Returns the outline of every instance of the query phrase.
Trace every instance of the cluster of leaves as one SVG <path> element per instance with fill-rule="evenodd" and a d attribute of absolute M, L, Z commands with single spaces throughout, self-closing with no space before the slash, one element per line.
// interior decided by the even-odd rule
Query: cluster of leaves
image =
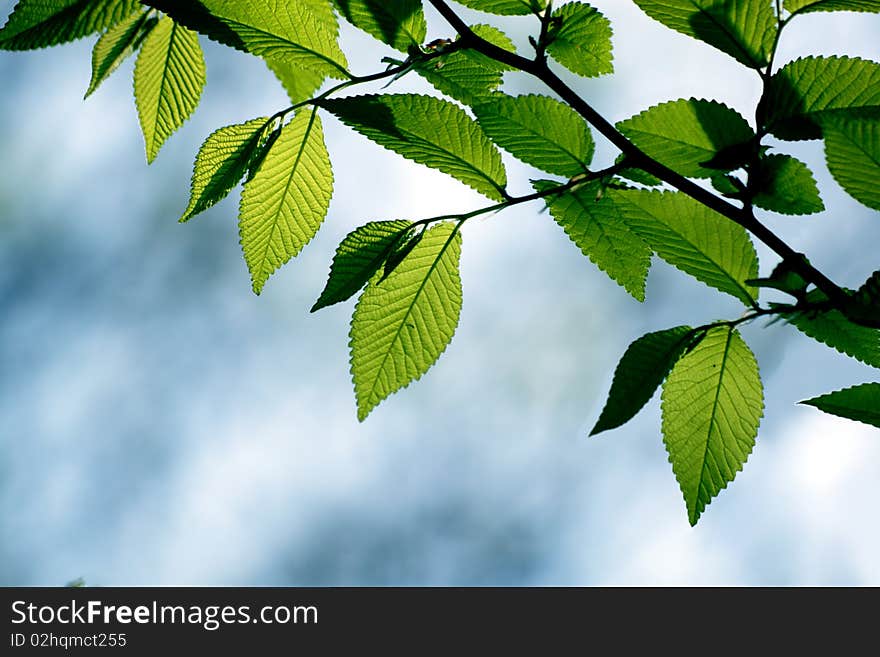
<path fill-rule="evenodd" d="M 874 367 L 880 367 L 880 272 L 855 293 L 840 290 L 756 221 L 755 208 L 795 216 L 825 209 L 816 181 L 805 163 L 766 144 L 769 135 L 782 140 L 824 139 L 829 170 L 843 189 L 869 208 L 880 209 L 880 63 L 852 57 L 804 57 L 775 68 L 774 59 L 784 26 L 801 14 L 828 11 L 880 12 L 879 0 L 633 0 L 650 18 L 722 51 L 759 75 L 764 87 L 753 126 L 735 109 L 715 100 L 685 98 L 656 105 L 614 125 L 600 118 L 552 71 L 557 65 L 587 79 L 613 72 L 611 24 L 598 10 L 584 2 L 553 3 L 549 0 L 458 0 L 473 10 L 537 21 L 531 58 L 518 53 L 508 37 L 490 24 L 467 25 L 444 0 L 428 0 L 453 27 L 454 37 L 425 44 L 427 25 L 422 0 L 251 0 L 20 0 L 0 34 L 0 49 L 34 50 L 97 33 L 87 97 L 128 57 L 136 54 L 133 89 L 149 162 L 196 108 L 206 79 L 200 36 L 264 59 L 288 92 L 292 104 L 271 115 L 220 128 L 206 139 L 196 158 L 185 222 L 222 200 L 244 180 L 238 217 L 241 245 L 257 295 L 275 272 L 310 243 L 328 212 L 335 182 L 322 130 L 322 113 L 328 113 L 367 138 L 407 159 L 446 173 L 487 197 L 491 204 L 464 215 L 368 222 L 344 238 L 333 258 L 328 281 L 312 311 L 359 296 L 350 328 L 351 369 L 361 421 L 385 398 L 422 376 L 448 347 L 457 326 L 463 300 L 459 270 L 463 224 L 472 217 L 540 199 L 577 248 L 635 299 L 642 300 L 654 255 L 745 305 L 746 315 L 697 327 L 681 326 L 645 335 L 630 345 L 617 368 L 607 401 L 592 434 L 627 423 L 662 386 L 662 434 L 692 523 L 744 465 L 754 445 L 765 404 L 757 363 L 738 326 L 759 316 L 778 316 L 808 335 Z M 397 51 L 382 71 L 362 77 L 351 73 L 338 41 L 340 18 Z M 804 402 L 831 413 L 880 426 L 880 383 L 869 383 Z M 408 75 L 421 75 L 439 94 L 341 94 L 351 87 Z M 510 194 L 502 151 L 547 175 L 521 197 Z M 535 75 L 562 96 L 505 94 L 502 75 L 515 67 Z M 621 158 L 602 169 L 593 168 L 594 132 L 590 125 L 622 149 Z M 752 233 L 783 257 L 770 276 L 761 279 Z M 760 306 L 759 290 L 770 287 L 792 296 L 792 302 Z M 691 184 L 705 179 L 717 194 Z"/>

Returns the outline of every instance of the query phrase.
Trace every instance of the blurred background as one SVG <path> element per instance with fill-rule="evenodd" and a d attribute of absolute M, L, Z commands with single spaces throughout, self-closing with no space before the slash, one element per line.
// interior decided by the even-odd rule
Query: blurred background
<path fill-rule="evenodd" d="M 743 332 L 758 357 L 766 387 L 766 415 L 748 465 L 692 529 L 660 438 L 657 397 L 628 426 L 589 439 L 618 359 L 631 341 L 647 331 L 738 316 L 739 305 L 658 261 L 652 271 L 646 304 L 638 304 L 583 257 L 538 203 L 468 223 L 464 231 L 462 321 L 451 346 L 424 379 L 392 397 L 359 425 L 348 369 L 347 334 L 352 302 L 308 314 L 325 281 L 334 247 L 347 232 L 368 220 L 423 217 L 478 208 L 486 201 L 452 179 L 400 159 L 327 118 L 325 123 L 337 190 L 327 223 L 306 250 L 271 279 L 261 297 L 253 296 L 236 235 L 237 194 L 184 226 L 176 221 L 187 202 L 192 161 L 203 138 L 220 126 L 271 113 L 288 104 L 279 84 L 260 61 L 204 41 L 209 82 L 196 115 L 167 144 L 154 165 L 147 167 L 131 93 L 131 60 L 85 103 L 93 39 L 41 52 L 0 54 L 0 585 L 60 585 L 80 576 L 90 585 L 421 585 L 880 584 L 880 431 L 826 415 L 796 401 L 878 377 L 875 372 L 783 326 L 749 325 Z M 719 99 L 750 116 L 760 90 L 758 77 L 718 51 L 662 27 L 629 2 L 593 0 L 615 25 L 616 75 L 600 80 L 569 79 L 605 116 L 618 121 L 659 102 L 690 96 Z M 827 174 L 820 141 L 784 145 L 814 168 L 829 212 L 805 218 L 766 214 L 763 219 L 839 283 L 855 288 L 877 269 L 880 217 L 847 197 Z M 880 15 L 822 12 L 797 19 L 785 32 L 779 63 L 804 54 L 849 54 L 880 60 Z M 356 73 L 373 72 L 390 51 L 348 27 L 341 40 Z M 537 172 L 508 159 L 513 193 L 524 193 Z M 524 49 L 530 19 L 498 20 Z M 507 90 L 517 93 L 542 91 L 529 80 L 511 74 Z M 429 11 L 429 39 L 451 35 L 441 20 Z M 406 77 L 390 91 L 428 91 L 422 82 Z M 765 274 L 777 261 L 759 247 Z M 615 154 L 600 141 L 598 165 Z M 462 10 L 474 22 L 489 18 Z"/>

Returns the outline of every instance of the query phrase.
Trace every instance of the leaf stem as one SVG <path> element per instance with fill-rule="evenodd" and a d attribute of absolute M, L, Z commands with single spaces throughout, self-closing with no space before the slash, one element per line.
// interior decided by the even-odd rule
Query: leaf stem
<path fill-rule="evenodd" d="M 628 163 L 621 162 L 602 170 L 579 175 L 574 177 L 567 182 L 551 188 L 516 197 L 511 197 L 505 201 L 487 206 L 465 213 L 446 214 L 420 220 L 413 223 L 411 228 L 442 221 L 457 220 L 462 224 L 469 219 L 486 214 L 503 210 L 515 206 L 561 194 L 589 182 L 605 178 L 609 178 L 628 166 Z"/>

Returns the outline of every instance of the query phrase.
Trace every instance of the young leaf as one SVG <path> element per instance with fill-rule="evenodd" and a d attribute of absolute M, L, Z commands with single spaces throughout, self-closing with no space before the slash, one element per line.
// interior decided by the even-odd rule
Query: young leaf
<path fill-rule="evenodd" d="M 822 135 L 821 121 L 838 115 L 867 117 L 876 120 L 880 117 L 880 64 L 869 60 L 847 57 L 808 57 L 793 61 L 786 65 L 771 78 L 762 106 L 765 122 L 771 132 L 779 138 L 789 140 L 819 139 Z"/>
<path fill-rule="evenodd" d="M 312 308 L 312 312 L 346 300 L 361 290 L 379 269 L 403 233 L 413 226 L 411 222 L 403 220 L 370 222 L 348 234 L 338 246 L 332 262 L 328 281 L 319 298 Z"/>
<path fill-rule="evenodd" d="M 441 92 L 468 105 L 476 104 L 496 90 L 502 84 L 503 72 L 510 68 L 471 49 L 454 50 L 454 51 L 417 65 L 415 70 Z M 475 25 L 470 28 L 480 37 L 508 51 L 515 51 L 515 45 L 503 32 L 489 25 Z"/>
<path fill-rule="evenodd" d="M 800 403 L 813 406 L 827 413 L 841 417 L 880 427 L 880 383 L 865 383 L 800 402 Z"/>
<path fill-rule="evenodd" d="M 459 267 L 461 236 L 452 224 L 441 224 L 427 231 L 423 239 L 387 279 L 379 283 L 377 273 L 360 297 L 353 315 L 350 337 L 351 369 L 358 405 L 358 417 L 362 422 L 374 407 L 391 394 L 418 379 L 436 362 L 451 340 L 458 324 L 462 301 Z"/>
<path fill-rule="evenodd" d="M 650 156 L 683 175 L 689 177 L 710 178 L 720 170 L 734 170 L 745 164 L 747 153 L 740 161 L 718 162 L 720 154 L 734 150 L 738 147 L 750 144 L 755 138 L 754 132 L 745 119 L 734 110 L 719 102 L 691 98 L 673 101 L 654 106 L 618 124 L 617 128 Z"/>
<path fill-rule="evenodd" d="M 606 197 L 599 199 L 600 182 L 592 182 L 565 193 L 547 198 L 548 206 L 553 217 L 583 254 L 638 300 L 644 301 L 646 280 L 650 266 L 652 253 L 651 248 L 626 223 L 614 201 Z M 550 181 L 535 181 L 535 189 L 542 191 L 557 185 Z"/>
<path fill-rule="evenodd" d="M 427 25 L 422 8 L 421 0 L 334 0 L 334 4 L 345 18 L 354 25 L 374 37 L 395 48 L 404 52 L 412 45 L 422 44 L 426 37 Z"/>
<path fill-rule="evenodd" d="M 192 179 L 190 201 L 180 220 L 182 222 L 207 209 L 226 197 L 245 175 L 264 138 L 268 117 L 261 117 L 242 124 L 231 125 L 219 129 L 210 135 L 202 145 L 196 158 Z"/>
<path fill-rule="evenodd" d="M 134 0 L 19 0 L 7 23 L 0 31 L 0 50 L 32 50 L 66 43 L 111 27 L 128 17 L 140 8 L 140 3 Z"/>
<path fill-rule="evenodd" d="M 337 44 L 338 24 L 330 3 L 325 0 L 299 0 L 279 3 L 272 0 L 250 0 L 246 2 L 235 0 L 144 0 L 144 4 L 160 9 L 180 23 L 222 44 L 259 56 L 320 72 L 330 77 L 347 77 L 345 57 Z"/>
<path fill-rule="evenodd" d="M 688 349 L 694 347 L 701 337 L 690 326 L 680 326 L 671 329 L 647 334 L 630 344 L 620 361 L 615 371 L 609 396 L 597 422 L 590 434 L 591 436 L 623 425 L 635 416 L 651 398 L 679 359 Z"/>
<path fill-rule="evenodd" d="M 758 276 L 758 261 L 756 251 L 745 229 L 721 216 L 682 193 L 639 190 L 610 190 L 606 192 L 618 205 L 628 225 L 662 258 L 674 266 L 712 287 L 732 295 L 749 306 L 754 306 L 758 291 L 744 281 Z"/>
<path fill-rule="evenodd" d="M 801 14 L 824 11 L 880 12 L 880 0 L 784 0 L 784 8 L 790 12 Z"/>
<path fill-rule="evenodd" d="M 166 16 L 159 21 L 144 41 L 136 63 L 134 78 L 134 92 L 145 143 L 147 160 L 152 163 L 167 138 L 181 126 L 197 107 L 206 79 L 204 58 L 196 34 Z"/>
<path fill-rule="evenodd" d="M 543 9 L 546 5 L 546 0 L 458 0 L 459 4 L 482 11 L 502 15 L 524 15 L 537 12 Z"/>
<path fill-rule="evenodd" d="M 823 310 L 788 313 L 783 315 L 786 320 L 808 336 L 838 351 L 873 367 L 880 368 L 880 330 L 857 325 L 850 321 L 838 310 Z M 822 292 L 815 290 L 807 294 L 807 303 L 821 303 L 826 297 Z"/>
<path fill-rule="evenodd" d="M 763 157 L 754 173 L 755 178 L 753 203 L 758 207 L 788 215 L 805 215 L 823 211 L 825 207 L 819 193 L 818 187 L 812 173 L 806 164 L 791 156 L 782 154 L 776 154 Z"/>
<path fill-rule="evenodd" d="M 369 95 L 320 101 L 320 105 L 335 115 L 346 124 L 377 143 L 405 157 L 448 174 L 495 200 L 502 201 L 507 180 L 500 153 L 478 125 L 460 108 L 451 102 L 424 95 L 401 94 L 397 95 Z"/>
<path fill-rule="evenodd" d="M 254 292 L 259 295 L 271 274 L 301 251 L 317 232 L 328 211 L 333 189 L 333 176 L 328 153 L 324 142 L 322 128 L 317 111 L 300 112 L 282 130 L 251 179 L 246 182 L 241 196 L 240 217 L 240 236 L 245 259 L 251 274 Z"/>
<path fill-rule="evenodd" d="M 588 125 L 577 113 L 565 104 L 546 96 L 530 95 L 514 97 L 502 94 L 495 94 L 473 108 L 478 122 L 485 132 L 497 144 L 521 160 L 546 172 L 571 178 L 586 171 L 594 153 L 594 144 Z"/>
<path fill-rule="evenodd" d="M 880 134 L 880 121 L 872 121 L 854 118 L 834 117 L 822 121 L 822 129 L 825 139 L 825 150 L 828 167 L 835 180 L 853 197 L 865 205 L 876 210 L 880 210 Z"/>
<path fill-rule="evenodd" d="M 133 14 L 116 25 L 107 30 L 95 44 L 92 55 L 92 77 L 85 97 L 90 96 L 118 67 L 124 60 L 131 56 L 156 24 L 158 19 L 149 17 L 146 12 Z"/>
<path fill-rule="evenodd" d="M 651 17 L 676 31 L 698 39 L 724 52 L 749 67 L 757 69 L 764 67 L 769 63 L 776 36 L 777 20 L 770 0 L 634 0 L 637 5 Z"/>
<path fill-rule="evenodd" d="M 606 17 L 590 5 L 580 2 L 574 2 L 563 6 L 553 12 L 553 18 L 560 26 L 551 31 L 551 39 L 546 50 L 554 59 L 574 73 L 588 78 L 613 73 L 612 34 L 611 24 Z"/>
<path fill-rule="evenodd" d="M 705 508 L 715 496 L 731 482 L 742 468 L 753 448 L 764 407 L 762 385 L 755 357 L 736 330 L 726 325 L 712 328 L 694 349 L 676 363 L 663 386 L 662 401 L 662 432 L 670 461 L 686 502 L 690 524 L 695 525 Z"/>

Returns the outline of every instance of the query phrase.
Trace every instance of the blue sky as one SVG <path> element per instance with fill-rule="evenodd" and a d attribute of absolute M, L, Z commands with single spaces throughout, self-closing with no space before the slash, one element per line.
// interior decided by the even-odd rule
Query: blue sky
<path fill-rule="evenodd" d="M 192 159 L 201 141 L 216 127 L 268 114 L 287 104 L 279 86 L 259 61 L 206 44 L 209 82 L 199 110 L 148 168 L 131 98 L 131 62 L 87 102 L 90 42 L 42 52 L 0 54 L 0 259 L 0 584 L 54 585 L 82 576 L 91 584 L 200 584 L 353 585 L 366 584 L 880 584 L 879 435 L 875 429 L 794 405 L 799 400 L 876 377 L 876 372 L 843 358 L 785 326 L 745 328 L 765 379 L 767 407 L 755 450 L 745 468 L 691 529 L 660 438 L 656 398 L 632 424 L 596 439 L 585 437 L 604 401 L 615 363 L 630 341 L 647 331 L 738 315 L 737 305 L 657 261 L 652 271 L 646 304 L 636 303 L 588 262 L 537 204 L 472 222 L 465 227 L 462 266 L 465 298 L 462 321 L 450 348 L 424 379 L 386 401 L 359 425 L 348 372 L 347 337 L 350 303 L 309 315 L 340 237 L 367 220 L 422 217 L 477 208 L 486 201 L 452 179 L 401 160 L 326 119 L 337 184 L 329 219 L 313 243 L 254 297 L 238 245 L 234 199 L 182 226 L 175 221 L 186 204 Z M 658 102 L 690 96 L 719 99 L 748 114 L 760 90 L 756 77 L 728 57 L 651 21 L 629 2 L 595 2 L 615 23 L 615 76 L 573 83 L 602 113 L 617 121 Z M 768 214 L 763 219 L 840 283 L 855 287 L 876 269 L 880 218 L 840 192 L 823 164 L 819 142 L 790 147 L 813 166 L 830 212 L 801 219 Z M 880 16 L 841 13 L 804 16 L 786 30 L 779 61 L 810 53 L 858 55 L 880 61 Z M 373 71 L 386 51 L 347 28 L 342 43 L 359 72 Z M 534 171 L 510 161 L 512 188 L 524 191 Z M 532 82 L 512 75 L 511 92 L 540 92 Z M 392 91 L 427 91 L 419 81 L 404 78 Z M 523 45 L 522 20 L 503 21 Z M 448 35 L 432 13 L 430 38 Z M 763 272 L 776 261 L 761 247 Z"/>

